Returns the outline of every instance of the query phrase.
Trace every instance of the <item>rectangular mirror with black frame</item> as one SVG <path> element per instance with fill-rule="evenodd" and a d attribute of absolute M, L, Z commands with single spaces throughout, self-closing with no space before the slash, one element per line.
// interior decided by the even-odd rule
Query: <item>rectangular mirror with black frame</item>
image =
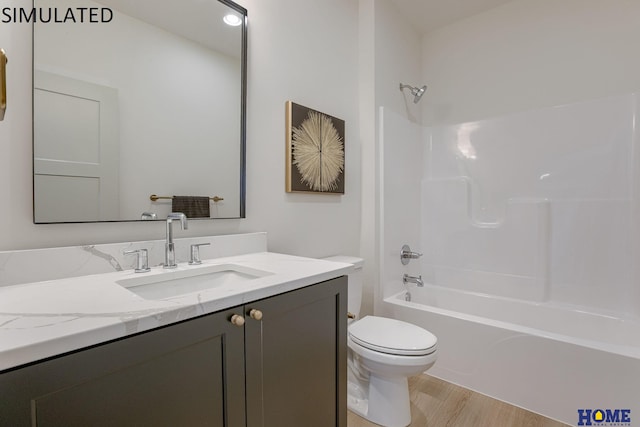
<path fill-rule="evenodd" d="M 40 14 L 34 21 L 33 56 L 33 189 L 35 223 L 130 221 L 145 219 L 163 220 L 175 207 L 176 200 L 209 200 L 199 218 L 245 218 L 245 162 L 247 10 L 231 1 L 221 0 L 34 0 L 34 10 Z M 97 14 L 94 23 L 88 17 L 91 10 Z M 70 14 L 76 18 L 54 22 Z M 48 12 L 52 19 L 46 23 Z"/>

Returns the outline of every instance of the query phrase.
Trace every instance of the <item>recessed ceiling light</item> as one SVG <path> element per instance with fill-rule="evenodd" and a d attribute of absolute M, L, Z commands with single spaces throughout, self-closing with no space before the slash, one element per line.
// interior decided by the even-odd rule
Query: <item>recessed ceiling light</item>
<path fill-rule="evenodd" d="M 223 21 L 227 24 L 231 26 L 238 26 L 242 24 L 242 22 L 241 18 L 236 15 L 232 14 L 229 14 L 224 16 Z"/>

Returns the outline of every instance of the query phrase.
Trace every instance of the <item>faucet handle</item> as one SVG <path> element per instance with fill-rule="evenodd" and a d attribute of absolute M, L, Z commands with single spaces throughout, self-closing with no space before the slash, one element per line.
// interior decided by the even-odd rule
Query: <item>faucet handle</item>
<path fill-rule="evenodd" d="M 209 243 L 201 243 L 199 244 L 194 244 L 190 245 L 190 259 L 188 263 L 190 265 L 197 265 L 202 264 L 202 262 L 200 258 L 199 247 L 202 246 L 207 246 L 211 244 Z"/>
<path fill-rule="evenodd" d="M 143 249 L 124 251 L 123 252 L 124 255 L 137 254 L 136 261 L 136 267 L 134 271 L 137 273 L 149 272 L 150 270 L 148 263 L 148 250 L 143 248 Z"/>
<path fill-rule="evenodd" d="M 403 245 L 402 247 L 400 256 L 402 265 L 407 265 L 411 259 L 417 259 L 419 258 L 424 254 L 420 253 L 411 251 L 411 248 L 407 245 Z"/>

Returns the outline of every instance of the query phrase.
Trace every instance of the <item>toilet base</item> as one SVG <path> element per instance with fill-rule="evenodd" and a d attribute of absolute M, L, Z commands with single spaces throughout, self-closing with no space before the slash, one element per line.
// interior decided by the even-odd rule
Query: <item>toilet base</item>
<path fill-rule="evenodd" d="M 358 385 L 351 383 L 348 384 L 347 401 L 347 406 L 349 410 L 364 418 L 365 418 L 368 411 L 369 401 L 365 394 Z"/>
<path fill-rule="evenodd" d="M 355 383 L 349 383 L 348 388 L 348 398 L 347 405 L 349 410 L 372 422 L 385 427 L 405 427 L 409 425 L 411 421 L 409 392 L 408 389 L 408 382 L 406 377 L 385 378 L 372 375 L 369 377 L 368 390 L 362 390 L 362 386 Z"/>

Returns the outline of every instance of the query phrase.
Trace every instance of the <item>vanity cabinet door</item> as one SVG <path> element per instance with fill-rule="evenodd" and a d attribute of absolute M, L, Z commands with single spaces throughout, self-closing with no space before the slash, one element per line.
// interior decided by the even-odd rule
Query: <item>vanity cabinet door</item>
<path fill-rule="evenodd" d="M 241 314 L 241 309 L 236 309 L 205 316 L 98 346 L 4 373 L 0 375 L 0 426 L 15 427 L 23 426 L 54 427 L 147 426 L 213 426 L 238 427 L 245 426 L 244 349 L 244 330 L 229 323 L 232 313 Z"/>
<path fill-rule="evenodd" d="M 245 341 L 247 403 L 247 427 L 346 427 L 346 343 L 347 281 L 345 276 L 245 305 Z M 251 315 L 251 310 L 260 310 L 261 320 L 255 320 Z"/>

